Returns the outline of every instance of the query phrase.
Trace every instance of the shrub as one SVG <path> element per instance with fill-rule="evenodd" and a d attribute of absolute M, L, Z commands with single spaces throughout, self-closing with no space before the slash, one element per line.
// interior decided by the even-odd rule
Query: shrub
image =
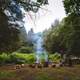
<path fill-rule="evenodd" d="M 20 53 L 16 53 L 11 55 L 12 62 L 19 63 L 34 63 L 35 61 L 35 55 L 33 54 L 26 54 Z"/>
<path fill-rule="evenodd" d="M 0 55 L 0 64 L 13 63 L 17 64 L 28 63 L 30 64 L 35 63 L 36 59 L 36 55 L 34 53 L 30 54 L 19 53 L 15 52 L 16 53 L 8 54 L 4 53 Z M 53 54 L 49 54 L 49 60 L 53 62 L 59 62 L 61 59 L 61 57 L 59 53 L 55 53 Z M 45 55 L 43 53 L 40 57 L 40 60 L 42 63 L 45 62 Z"/>
<path fill-rule="evenodd" d="M 8 54 L 4 53 L 0 55 L 0 64 L 4 64 L 8 62 L 10 60 L 10 56 Z"/>
<path fill-rule="evenodd" d="M 33 52 L 33 48 L 31 47 L 23 47 L 19 49 L 18 52 L 23 53 L 32 53 Z"/>
<path fill-rule="evenodd" d="M 49 56 L 49 60 L 53 62 L 59 62 L 61 59 L 61 55 L 60 54 L 56 52 L 57 53 L 51 54 Z"/>
<path fill-rule="evenodd" d="M 0 55 L 0 64 L 15 63 L 16 64 L 28 63 L 31 64 L 29 63 L 34 63 L 36 59 L 35 54 L 31 53 L 33 54 L 28 54 L 18 53 L 8 54 L 8 55 L 5 53 L 4 53 Z"/>

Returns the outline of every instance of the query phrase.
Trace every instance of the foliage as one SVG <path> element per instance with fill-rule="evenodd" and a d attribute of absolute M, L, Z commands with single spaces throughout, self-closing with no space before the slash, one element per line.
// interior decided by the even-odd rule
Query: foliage
<path fill-rule="evenodd" d="M 58 26 L 59 24 L 56 26 L 52 25 L 55 27 L 51 27 L 48 31 L 45 32 L 44 39 L 44 45 L 43 45 L 48 52 L 50 53 L 59 52 L 60 51 L 59 42 L 60 44 L 59 34 L 59 30 Z"/>
<path fill-rule="evenodd" d="M 27 1 L 26 0 L 8 0 L 6 1 L 6 0 L 0 0 L 0 10 L 3 12 L 5 11 L 6 16 L 8 16 L 8 17 L 10 21 L 16 22 L 16 21 L 19 21 L 22 22 L 23 17 L 24 16 L 22 11 L 21 8 L 23 8 L 26 11 L 28 12 L 28 11 L 32 11 L 36 13 L 41 6 L 42 5 L 44 4 L 45 5 L 45 4 L 48 4 L 48 0 L 37 0 L 37 1 L 27 0 Z M 6 13 L 6 12 L 8 12 Z M 9 13 L 7 14 L 7 13 Z"/>
<path fill-rule="evenodd" d="M 7 54 L 3 53 L 4 54 L 0 55 L 0 64 L 5 64 L 9 59 L 10 61 L 10 58 Z"/>
<path fill-rule="evenodd" d="M 36 60 L 35 55 L 36 54 L 22 54 L 18 53 L 20 54 L 16 53 L 15 55 L 17 58 L 25 60 L 26 63 L 30 63 L 30 64 L 35 62 L 35 58 Z"/>
<path fill-rule="evenodd" d="M 16 64 L 29 63 L 29 64 L 34 63 L 36 59 L 35 54 L 30 54 L 18 53 L 8 54 L 8 55 L 5 53 L 4 53 L 0 55 L 0 64 L 15 63 Z"/>
<path fill-rule="evenodd" d="M 77 56 L 80 56 L 79 52 L 80 54 L 79 46 L 80 48 L 80 41 L 79 43 L 80 39 L 80 3 L 79 5 L 80 1 L 78 0 L 63 0 L 65 10 L 68 15 L 67 19 L 66 17 L 65 25 L 67 26 L 67 25 L 71 27 L 72 27 L 72 32 L 71 30 L 72 34 L 70 37 L 70 40 L 66 40 L 69 42 L 68 45 L 69 49 L 68 47 L 68 51 L 69 55 L 70 53 Z"/>
<path fill-rule="evenodd" d="M 74 13 L 78 15 L 80 15 L 80 0 L 63 0 L 65 10 L 67 14 L 71 14 Z"/>
<path fill-rule="evenodd" d="M 62 21 L 57 27 L 49 29 L 46 33 L 45 37 L 44 38 L 44 47 L 47 48 L 45 49 L 51 53 L 56 52 L 58 52 L 62 54 L 62 55 L 65 54 L 69 54 L 70 56 L 70 54 L 78 56 L 80 55 L 80 48 L 79 50 L 80 44 L 80 16 L 75 14 L 70 14 L 69 16 L 64 18 Z"/>
<path fill-rule="evenodd" d="M 1 65 L 4 64 L 12 63 L 10 64 L 14 63 L 16 64 L 20 64 L 25 63 L 23 64 L 28 63 L 30 64 L 35 63 L 36 59 L 36 57 L 35 53 L 28 54 L 20 53 L 14 52 L 16 53 L 10 54 L 5 54 L 7 53 L 0 54 L 0 63 Z M 61 58 L 60 55 L 61 54 L 56 53 L 54 54 L 49 54 L 49 60 L 55 62 L 59 62 Z M 40 59 L 42 63 L 45 62 L 45 55 L 44 54 L 40 56 Z"/>
<path fill-rule="evenodd" d="M 13 26 L 8 25 L 8 19 L 4 13 L 0 11 L 0 20 L 1 18 L 0 23 L 0 53 L 4 52 L 9 53 L 10 51 L 10 53 L 14 51 L 19 48 L 20 44 L 19 35 L 19 30 L 14 27 L 16 26 L 11 27 Z"/>
<path fill-rule="evenodd" d="M 61 55 L 58 53 L 53 53 L 55 54 L 51 54 L 49 55 L 49 59 L 51 62 L 55 62 L 59 63 L 61 59 Z"/>
<path fill-rule="evenodd" d="M 0 9 L 0 44 L 1 42 L 0 47 L 0 53 L 5 52 L 7 53 L 12 52 L 19 48 L 20 44 L 19 46 L 20 43 L 19 36 L 19 30 L 14 26 L 16 25 L 10 25 L 8 22 L 8 18 L 2 9 Z M 0 6 L 1 6 L 1 5 L 0 4 Z"/>
<path fill-rule="evenodd" d="M 80 43 L 80 3 L 79 5 L 80 1 L 78 0 L 63 0 L 65 10 L 68 15 L 67 19 L 66 20 L 67 24 L 65 25 L 69 25 L 72 26 L 73 30 L 72 34 L 73 32 L 73 36 L 71 36 L 71 41 L 72 39 L 71 44 L 71 53 L 76 54 L 74 55 L 79 56 L 80 54 L 80 49 L 79 51 Z"/>
<path fill-rule="evenodd" d="M 33 48 L 30 46 L 26 46 L 28 47 L 23 47 L 18 50 L 17 52 L 22 53 L 29 53 L 27 54 L 32 53 L 33 53 Z"/>
<path fill-rule="evenodd" d="M 24 27 L 24 23 L 23 18 L 25 15 L 23 14 L 23 10 L 28 11 L 26 12 L 31 11 L 32 11 L 36 13 L 41 6 L 41 5 L 45 4 L 43 5 L 47 4 L 45 0 L 41 1 L 43 0 L 40 0 L 36 2 L 34 2 L 31 0 L 25 1 L 27 0 L 0 0 L 0 53 L 4 52 L 9 53 L 16 51 L 21 45 L 20 39 L 19 35 L 21 27 Z"/>
<path fill-rule="evenodd" d="M 77 56 L 80 56 L 80 49 L 79 51 L 80 43 L 80 16 L 75 14 L 72 14 L 68 16 L 66 21 L 69 22 L 67 24 L 71 25 L 71 26 L 73 29 L 72 35 L 73 34 L 71 37 L 72 43 L 71 49 L 71 53 L 72 53 Z M 74 19 L 73 20 L 73 18 L 74 18 Z"/>

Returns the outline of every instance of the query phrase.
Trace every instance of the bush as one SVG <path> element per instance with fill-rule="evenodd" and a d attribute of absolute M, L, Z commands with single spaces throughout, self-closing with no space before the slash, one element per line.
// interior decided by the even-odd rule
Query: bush
<path fill-rule="evenodd" d="M 8 54 L 4 53 L 0 55 L 0 64 L 4 64 L 8 62 L 9 62 L 10 58 L 10 56 Z"/>
<path fill-rule="evenodd" d="M 0 62 L 1 66 L 3 64 L 12 63 L 17 64 L 30 63 L 28 64 L 33 63 L 34 63 L 36 59 L 35 56 L 35 54 L 28 54 L 18 53 L 8 54 L 8 55 L 4 53 L 0 55 Z"/>
<path fill-rule="evenodd" d="M 34 63 L 36 58 L 35 59 L 35 55 L 33 54 L 26 54 L 20 53 L 16 53 L 11 55 L 12 62 L 19 63 L 19 64 L 22 63 Z"/>
<path fill-rule="evenodd" d="M 19 49 L 18 52 L 23 53 L 32 53 L 33 52 L 33 48 L 31 47 L 23 47 Z"/>
<path fill-rule="evenodd" d="M 51 54 L 49 56 L 49 60 L 53 62 L 60 62 L 61 58 L 61 55 L 60 54 L 56 52 L 57 53 Z"/>
<path fill-rule="evenodd" d="M 23 58 L 19 58 L 16 54 L 11 54 L 10 56 L 11 60 L 10 58 L 11 63 L 20 64 L 25 63 L 25 60 Z"/>
<path fill-rule="evenodd" d="M 19 53 L 16 52 L 12 54 L 8 54 L 4 53 L 0 55 L 0 64 L 14 63 L 17 64 L 22 64 L 25 63 L 23 64 L 27 63 L 30 64 L 35 63 L 36 59 L 36 55 L 34 53 L 30 54 L 27 54 Z M 49 54 L 49 60 L 53 62 L 59 62 L 61 59 L 61 57 L 59 53 L 54 53 L 56 54 Z M 44 54 L 40 56 L 40 60 L 42 63 L 45 62 L 45 55 Z"/>

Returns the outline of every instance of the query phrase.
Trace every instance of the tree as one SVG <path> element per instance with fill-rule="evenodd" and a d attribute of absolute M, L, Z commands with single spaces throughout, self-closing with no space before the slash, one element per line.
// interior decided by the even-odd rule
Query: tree
<path fill-rule="evenodd" d="M 46 49 L 51 53 L 55 52 L 59 52 L 64 54 L 71 55 L 80 56 L 80 48 L 79 50 L 80 44 L 80 25 L 79 27 L 80 23 L 80 17 L 79 16 L 71 15 L 73 14 L 69 15 L 68 17 L 64 18 L 62 22 L 57 26 L 59 27 L 56 27 L 52 29 L 52 27 L 49 31 L 48 29 L 46 36 L 45 34 L 44 44 Z"/>
<path fill-rule="evenodd" d="M 63 0 L 64 7 L 67 14 L 70 14 L 74 13 L 78 15 L 80 15 L 80 0 Z"/>
<path fill-rule="evenodd" d="M 58 32 L 59 21 L 57 25 L 54 24 L 56 24 L 56 20 L 52 26 L 51 24 L 51 28 L 45 32 L 44 33 L 44 46 L 46 50 L 50 53 L 59 52 L 60 50 L 59 44 L 60 42 L 59 35 L 58 37 L 59 33 L 58 35 L 59 31 Z"/>
<path fill-rule="evenodd" d="M 19 30 L 14 27 L 16 26 L 11 27 L 13 26 L 8 25 L 8 19 L 6 15 L 2 12 L 0 10 L 0 53 L 4 52 L 9 53 L 7 52 L 12 52 L 19 48 L 19 40 L 18 33 L 19 35 Z M 14 43 L 14 41 L 15 41 L 15 42 Z"/>
<path fill-rule="evenodd" d="M 71 50 L 72 54 L 77 55 L 75 56 L 80 56 L 80 49 L 79 51 L 80 43 L 80 16 L 75 14 L 70 14 L 72 15 L 69 15 L 68 19 L 67 17 L 68 23 L 69 25 L 70 23 L 74 31 L 73 32 L 72 41 L 73 41 Z M 74 18 L 74 19 L 73 20 L 73 18 Z"/>
<path fill-rule="evenodd" d="M 78 55 L 76 56 L 80 55 L 79 53 L 80 51 L 79 49 L 80 45 L 80 41 L 79 43 L 80 39 L 80 1 L 78 0 L 65 0 L 63 1 L 65 10 L 68 15 L 67 19 L 66 19 L 68 24 L 72 26 L 74 30 L 73 39 L 72 37 L 73 44 L 71 48 L 71 52 L 76 55 Z"/>
<path fill-rule="evenodd" d="M 41 0 L 37 1 L 38 2 L 34 2 L 31 0 L 0 0 L 0 50 L 1 54 L 3 52 L 12 52 L 16 50 L 20 47 L 20 41 L 19 36 L 20 30 L 18 30 L 22 27 L 24 27 L 23 23 L 24 25 L 23 18 L 24 16 L 22 10 L 23 9 L 28 12 L 28 11 L 32 11 L 36 13 L 41 6 L 43 4 L 48 4 L 46 2 L 47 1 L 44 0 L 45 2 L 42 2 L 43 1 Z"/>

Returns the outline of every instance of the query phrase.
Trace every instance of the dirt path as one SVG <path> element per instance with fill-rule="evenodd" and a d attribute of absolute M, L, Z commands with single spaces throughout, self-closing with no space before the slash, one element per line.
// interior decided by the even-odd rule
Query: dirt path
<path fill-rule="evenodd" d="M 0 80 L 80 80 L 80 64 L 79 66 L 71 67 L 65 67 L 51 68 L 32 68 L 25 66 L 24 68 L 16 69 L 15 70 L 15 65 L 11 65 L 13 66 L 4 66 L 0 67 L 0 72 L 8 72 L 13 75 L 11 76 L 8 75 L 8 78 L 7 76 L 0 78 Z"/>

